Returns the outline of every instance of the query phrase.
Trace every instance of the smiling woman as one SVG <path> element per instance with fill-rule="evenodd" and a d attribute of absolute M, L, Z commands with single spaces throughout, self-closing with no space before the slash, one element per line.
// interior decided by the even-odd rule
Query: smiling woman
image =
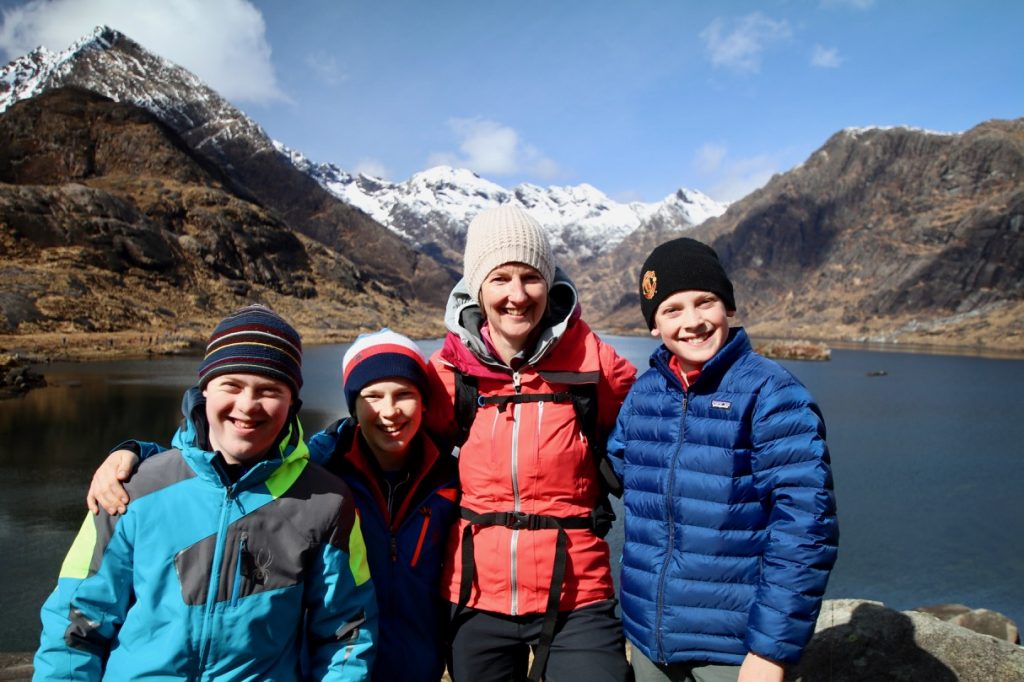
<path fill-rule="evenodd" d="M 492 340 L 502 360 L 507 363 L 527 344 L 530 335 L 537 327 L 547 308 L 547 283 L 541 273 L 531 266 L 518 263 L 508 263 L 497 267 L 488 274 L 479 290 L 480 305 L 485 314 Z"/>
<path fill-rule="evenodd" d="M 556 268 L 550 245 L 541 226 L 522 209 L 507 205 L 479 213 L 469 226 L 464 257 L 464 278 L 451 293 L 446 314 L 447 339 L 431 360 L 445 386 L 460 434 L 459 472 L 462 497 L 461 519 L 445 569 L 441 592 L 452 603 L 451 672 L 455 680 L 498 680 L 526 678 L 530 647 L 536 652 L 529 679 L 616 681 L 629 678 L 621 625 L 616 615 L 608 548 L 594 514 L 603 494 L 591 438 L 603 441 L 634 378 L 635 368 L 601 341 L 582 320 L 575 285 Z"/>

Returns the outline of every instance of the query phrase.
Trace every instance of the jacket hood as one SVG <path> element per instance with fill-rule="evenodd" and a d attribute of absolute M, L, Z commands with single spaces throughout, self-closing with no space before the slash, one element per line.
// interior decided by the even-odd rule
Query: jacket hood
<path fill-rule="evenodd" d="M 541 329 L 527 363 L 535 366 L 564 335 L 567 329 L 581 318 L 581 308 L 575 285 L 561 269 L 556 267 L 554 279 L 548 292 L 548 307 L 544 317 L 540 323 Z M 446 328 L 482 363 L 491 367 L 508 370 L 505 363 L 494 357 L 483 338 L 480 331 L 485 319 L 481 308 L 469 293 L 464 277 L 455 286 L 449 295 L 445 315 Z"/>
<path fill-rule="evenodd" d="M 219 454 L 211 449 L 208 436 L 209 426 L 205 410 L 206 401 L 200 388 L 196 386 L 187 390 L 183 396 L 181 408 L 183 416 L 183 422 L 172 438 L 172 446 L 179 449 L 201 476 L 223 483 L 214 460 L 220 459 Z M 252 466 L 239 482 L 247 487 L 266 480 L 278 469 L 304 463 L 309 457 L 309 452 L 303 437 L 303 430 L 297 415 L 302 402 L 295 398 L 287 421 L 278 437 L 274 451 Z"/>

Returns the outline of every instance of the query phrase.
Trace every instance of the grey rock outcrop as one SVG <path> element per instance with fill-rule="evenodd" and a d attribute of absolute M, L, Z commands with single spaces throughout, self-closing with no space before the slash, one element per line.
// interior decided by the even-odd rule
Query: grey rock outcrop
<path fill-rule="evenodd" d="M 786 679 L 796 682 L 914 682 L 1018 682 L 1024 680 L 1024 649 L 1009 642 L 981 634 L 929 614 L 917 611 L 895 611 L 878 602 L 851 599 L 825 601 L 818 620 L 816 632 L 799 665 L 788 671 Z"/>
<path fill-rule="evenodd" d="M 1003 614 L 987 609 L 974 609 L 961 604 L 942 604 L 933 606 L 921 607 L 914 610 L 932 615 L 943 620 L 951 622 L 979 633 L 988 635 L 1017 644 L 1021 643 L 1020 634 L 1017 624 Z"/>

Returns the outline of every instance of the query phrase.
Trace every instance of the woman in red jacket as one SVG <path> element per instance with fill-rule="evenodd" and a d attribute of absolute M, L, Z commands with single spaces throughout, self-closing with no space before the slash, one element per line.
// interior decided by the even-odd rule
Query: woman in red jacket
<path fill-rule="evenodd" d="M 550 245 L 540 225 L 521 209 L 506 205 L 480 213 L 469 226 L 464 257 L 464 276 L 451 293 L 446 313 L 447 338 L 431 359 L 459 414 L 447 422 L 464 426 L 459 461 L 462 519 L 452 536 L 441 591 L 453 604 L 450 671 L 457 682 L 520 679 L 526 675 L 530 646 L 536 654 L 530 679 L 563 680 L 625 680 L 629 677 L 620 622 L 616 614 L 608 546 L 596 530 L 593 513 L 603 496 L 593 447 L 600 448 L 635 377 L 635 368 L 596 336 L 582 319 L 575 286 L 556 268 Z M 471 395 L 468 419 L 459 405 L 467 405 L 466 393 Z M 592 416 L 596 429 L 581 423 Z"/>

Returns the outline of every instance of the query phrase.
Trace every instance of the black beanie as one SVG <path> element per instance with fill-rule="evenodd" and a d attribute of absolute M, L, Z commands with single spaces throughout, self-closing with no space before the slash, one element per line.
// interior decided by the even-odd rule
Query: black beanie
<path fill-rule="evenodd" d="M 660 304 L 674 292 L 691 290 L 711 292 L 720 298 L 728 311 L 736 311 L 733 287 L 714 250 L 709 246 L 692 238 L 682 237 L 664 243 L 656 247 L 645 260 L 640 272 L 639 285 L 641 310 L 650 330 L 654 328 L 654 316 Z"/>

